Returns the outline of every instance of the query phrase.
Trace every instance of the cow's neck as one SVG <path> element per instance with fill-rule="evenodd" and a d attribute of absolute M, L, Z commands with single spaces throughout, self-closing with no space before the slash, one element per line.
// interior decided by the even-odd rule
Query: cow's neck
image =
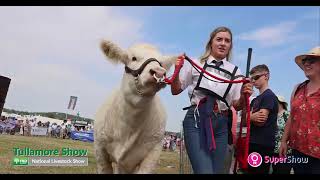
<path fill-rule="evenodd" d="M 122 108 L 123 117 L 126 119 L 123 119 L 126 123 L 127 126 L 131 126 L 133 128 L 136 126 L 141 126 L 146 120 L 145 116 L 148 116 L 154 107 L 153 105 L 154 97 L 143 97 L 131 94 L 130 94 L 125 95 L 124 93 L 119 97 L 124 99 L 121 104 L 118 105 Z"/>
<path fill-rule="evenodd" d="M 122 83 L 120 88 L 120 92 L 119 96 L 121 96 L 120 99 L 123 99 L 122 104 L 120 106 L 124 111 L 126 113 L 126 117 L 132 117 L 132 119 L 138 118 L 141 119 L 141 114 L 146 114 L 153 108 L 154 108 L 152 105 L 155 98 L 155 96 L 153 95 L 149 95 L 139 94 L 136 89 L 136 85 L 134 81 L 132 81 L 132 79 L 131 75 L 129 75 L 125 74 L 123 78 Z"/>
<path fill-rule="evenodd" d="M 125 91 L 122 95 L 125 100 L 126 105 L 134 109 L 139 109 L 143 110 L 148 109 L 150 108 L 145 108 L 152 104 L 153 99 L 154 101 L 154 96 L 141 96 L 137 94 L 131 93 L 125 93 Z"/>
<path fill-rule="evenodd" d="M 146 93 L 141 94 L 143 90 L 140 89 L 140 92 L 137 91 L 136 83 L 134 82 L 132 82 L 132 77 L 128 76 L 124 76 L 121 86 L 121 95 L 125 101 L 128 105 L 134 107 L 134 109 L 146 109 L 144 108 L 151 104 L 154 98 L 154 95 L 146 95 Z"/>

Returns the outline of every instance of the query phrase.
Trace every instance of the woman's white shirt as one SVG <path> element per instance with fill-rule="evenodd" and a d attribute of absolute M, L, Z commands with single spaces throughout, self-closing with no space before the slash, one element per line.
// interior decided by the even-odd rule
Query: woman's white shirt
<path fill-rule="evenodd" d="M 191 97 L 191 103 L 192 105 L 196 105 L 201 99 L 205 97 L 205 96 L 202 92 L 198 90 L 194 90 L 197 84 L 200 75 L 198 71 L 193 68 L 188 62 L 185 62 L 184 65 L 181 70 L 179 77 L 179 79 L 181 83 L 181 89 L 184 90 L 188 87 L 188 92 L 189 98 Z M 226 97 L 226 100 L 230 106 L 231 105 L 233 100 L 238 100 L 240 97 L 240 93 L 242 85 L 242 83 L 236 83 L 232 85 L 230 90 Z M 223 64 L 219 67 L 226 70 L 232 73 L 234 69 L 235 65 L 232 64 L 225 59 L 223 59 Z M 217 102 L 219 111 L 220 110 L 226 110 L 228 109 L 227 105 L 223 102 L 219 100 Z M 210 87 L 212 87 L 212 89 L 219 87 L 218 82 L 210 82 Z M 215 60 L 211 55 L 206 62 L 210 65 L 214 65 L 213 60 Z M 193 59 L 197 65 L 201 66 L 202 68 L 205 64 L 200 64 L 199 60 L 195 60 Z M 239 68 L 238 68 L 235 75 L 241 75 L 241 72 Z M 213 69 L 207 69 L 210 73 L 215 74 L 217 73 L 212 70 Z M 193 94 L 192 98 L 191 96 L 192 94 L 193 92 Z M 207 81 L 204 77 L 205 81 Z"/>

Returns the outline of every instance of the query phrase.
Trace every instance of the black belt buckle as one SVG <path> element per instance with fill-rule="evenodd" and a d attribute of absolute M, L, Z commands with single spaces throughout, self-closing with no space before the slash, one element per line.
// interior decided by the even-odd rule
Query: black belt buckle
<path fill-rule="evenodd" d="M 219 114 L 227 117 L 229 116 L 229 114 L 228 110 L 222 110 L 220 111 L 212 111 L 216 114 L 215 115 Z"/>
<path fill-rule="evenodd" d="M 228 110 L 224 110 L 220 112 L 222 113 L 221 114 L 227 117 L 229 116 L 229 111 Z"/>
<path fill-rule="evenodd" d="M 185 107 L 181 110 L 187 110 L 197 105 L 191 105 L 187 107 Z"/>

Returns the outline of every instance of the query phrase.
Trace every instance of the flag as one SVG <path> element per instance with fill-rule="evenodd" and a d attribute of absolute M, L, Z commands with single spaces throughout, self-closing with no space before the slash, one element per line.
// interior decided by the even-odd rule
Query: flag
<path fill-rule="evenodd" d="M 74 110 L 76 105 L 77 99 L 77 97 L 75 96 L 70 96 L 69 104 L 68 105 L 68 109 L 70 109 Z"/>

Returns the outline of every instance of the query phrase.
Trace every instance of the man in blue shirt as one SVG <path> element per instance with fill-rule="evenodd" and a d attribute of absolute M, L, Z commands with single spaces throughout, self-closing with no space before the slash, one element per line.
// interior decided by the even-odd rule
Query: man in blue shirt
<path fill-rule="evenodd" d="M 270 78 L 270 71 L 266 65 L 262 64 L 263 65 L 258 65 L 251 69 L 250 74 L 252 82 L 254 87 L 259 90 L 259 94 L 251 103 L 251 124 L 250 131 L 249 154 L 250 159 L 250 153 L 255 152 L 259 153 L 262 157 L 262 161 L 261 165 L 257 167 L 253 167 L 249 164 L 248 172 L 254 174 L 269 174 L 270 164 L 264 163 L 265 157 L 267 156 L 271 157 L 275 146 L 275 135 L 277 127 L 278 104 L 276 95 L 269 89 L 268 82 Z"/>

